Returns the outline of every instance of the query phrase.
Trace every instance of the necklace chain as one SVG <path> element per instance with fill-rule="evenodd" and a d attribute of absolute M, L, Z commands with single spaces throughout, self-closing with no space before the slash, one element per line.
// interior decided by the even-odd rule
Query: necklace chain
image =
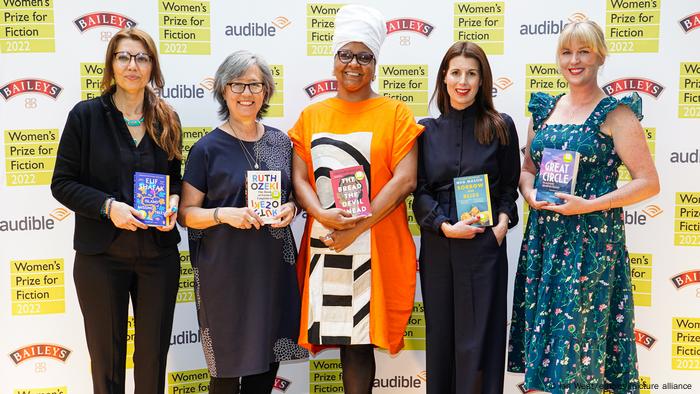
<path fill-rule="evenodd" d="M 244 156 L 250 167 L 254 168 L 255 170 L 259 170 L 259 149 L 257 149 L 257 140 L 253 142 L 253 149 L 255 154 L 255 158 L 245 146 L 233 127 L 230 122 L 230 117 L 227 122 L 232 131 L 234 135 L 238 141 L 244 153 Z M 256 137 L 257 135 L 257 122 L 256 124 Z"/>

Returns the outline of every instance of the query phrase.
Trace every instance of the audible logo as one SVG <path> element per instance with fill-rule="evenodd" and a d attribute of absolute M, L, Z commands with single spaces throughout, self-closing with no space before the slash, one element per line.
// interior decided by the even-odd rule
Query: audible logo
<path fill-rule="evenodd" d="M 389 378 L 374 378 L 373 388 L 390 388 L 413 389 L 418 389 L 423 387 L 424 381 L 420 379 L 416 376 L 408 375 L 396 375 Z"/>
<path fill-rule="evenodd" d="M 646 225 L 649 218 L 653 218 L 657 216 L 663 212 L 663 210 L 660 206 L 656 205 L 649 205 L 640 212 L 635 210 L 631 211 L 627 210 L 624 211 L 624 221 L 626 225 Z"/>
<path fill-rule="evenodd" d="M 190 99 L 195 98 L 199 99 L 204 98 L 205 92 L 203 88 L 198 86 L 194 83 L 187 84 L 177 84 L 169 86 L 164 86 L 162 90 L 160 89 L 156 89 L 156 93 L 162 98 L 177 99 Z"/>
<path fill-rule="evenodd" d="M 16 350 L 8 355 L 16 365 L 33 358 L 52 358 L 65 363 L 72 351 L 60 345 L 50 344 L 33 344 Z"/>
<path fill-rule="evenodd" d="M 225 28 L 225 36 L 248 37 L 274 37 L 277 33 L 278 29 L 283 29 L 289 26 L 291 22 L 289 19 L 283 16 L 279 16 L 272 21 L 269 26 L 267 22 L 260 23 L 258 22 L 250 22 L 244 25 L 240 25 L 234 26 L 228 24 Z"/>

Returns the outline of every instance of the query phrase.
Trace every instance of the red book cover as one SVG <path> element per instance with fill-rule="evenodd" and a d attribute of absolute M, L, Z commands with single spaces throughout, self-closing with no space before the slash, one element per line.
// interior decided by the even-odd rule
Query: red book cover
<path fill-rule="evenodd" d="M 371 210 L 367 177 L 362 166 L 355 166 L 336 170 L 330 171 L 331 184 L 336 208 L 342 209 L 350 213 L 354 216 L 371 216 Z"/>

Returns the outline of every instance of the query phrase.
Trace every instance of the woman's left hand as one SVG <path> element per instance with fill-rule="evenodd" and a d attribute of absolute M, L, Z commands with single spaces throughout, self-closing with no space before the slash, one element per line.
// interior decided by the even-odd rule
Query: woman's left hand
<path fill-rule="evenodd" d="M 294 202 L 287 202 L 281 206 L 280 212 L 273 218 L 280 219 L 280 222 L 269 225 L 273 228 L 282 228 L 287 226 L 291 223 L 295 216 L 296 211 Z"/>
<path fill-rule="evenodd" d="M 548 205 L 541 208 L 542 209 L 549 210 L 564 215 L 574 215 L 592 212 L 591 200 L 588 200 L 581 197 L 569 194 L 556 192 L 555 196 L 565 201 L 563 204 L 555 205 Z"/>
<path fill-rule="evenodd" d="M 350 229 L 342 230 L 336 230 L 330 233 L 326 236 L 322 238 L 322 242 L 332 251 L 339 253 L 346 248 L 355 241 L 358 236 L 362 233 L 362 226 L 356 226 Z"/>
<path fill-rule="evenodd" d="M 165 217 L 169 219 L 169 225 L 156 227 L 159 230 L 165 232 L 172 230 L 175 226 L 177 218 L 178 207 L 179 203 L 179 195 L 171 195 L 170 198 L 169 205 L 171 208 L 166 212 Z"/>
<path fill-rule="evenodd" d="M 497 224 L 499 225 L 492 226 L 491 230 L 492 230 L 499 246 L 502 245 L 503 241 L 504 240 L 508 230 L 508 228 L 507 224 L 503 225 L 501 224 Z"/>

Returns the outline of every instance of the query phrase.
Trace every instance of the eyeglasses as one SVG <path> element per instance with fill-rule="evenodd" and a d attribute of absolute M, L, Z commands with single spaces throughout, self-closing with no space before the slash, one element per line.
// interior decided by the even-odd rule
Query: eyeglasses
<path fill-rule="evenodd" d="M 136 54 L 132 54 L 126 51 L 114 52 L 114 59 L 119 66 L 124 67 L 128 66 L 130 63 L 133 57 L 137 66 L 146 66 L 151 64 L 151 56 L 145 53 L 140 52 Z"/>
<path fill-rule="evenodd" d="M 353 58 L 355 58 L 358 64 L 363 65 L 367 65 L 374 60 L 374 55 L 369 52 L 364 52 L 354 53 L 349 50 L 339 50 L 336 54 L 339 61 L 344 64 L 348 64 L 352 62 Z"/>
<path fill-rule="evenodd" d="M 233 93 L 239 94 L 244 92 L 247 86 L 250 92 L 250 93 L 254 94 L 261 93 L 264 87 L 264 83 L 260 82 L 243 83 L 237 82 L 234 82 L 226 84 L 229 85 L 232 92 Z"/>

